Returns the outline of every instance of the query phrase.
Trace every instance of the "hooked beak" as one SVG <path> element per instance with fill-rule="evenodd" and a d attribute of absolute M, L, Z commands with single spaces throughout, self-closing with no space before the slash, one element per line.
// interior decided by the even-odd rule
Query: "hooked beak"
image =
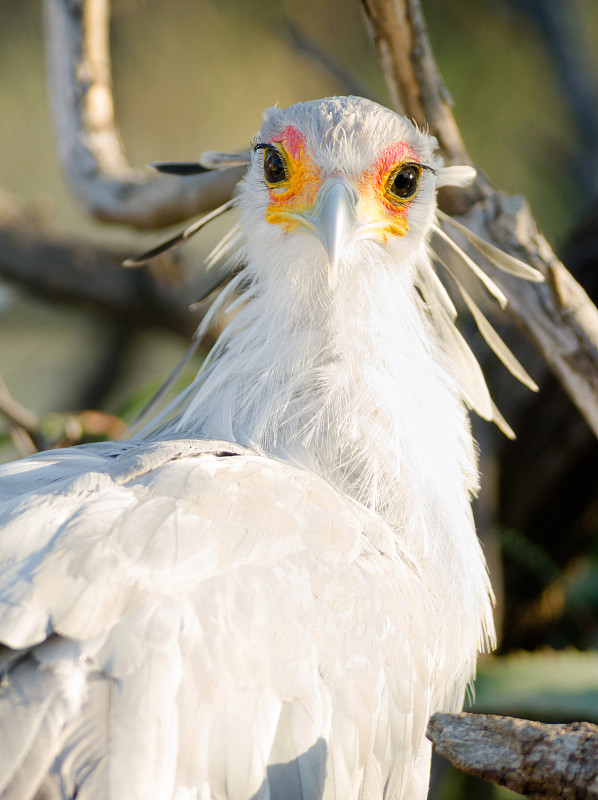
<path fill-rule="evenodd" d="M 352 240 L 357 227 L 356 213 L 357 197 L 357 192 L 350 184 L 342 179 L 334 178 L 326 183 L 320 190 L 313 214 L 308 217 L 304 216 L 303 220 L 318 238 L 322 244 L 328 256 L 328 286 L 333 291 L 337 285 L 339 259 L 343 251 Z"/>

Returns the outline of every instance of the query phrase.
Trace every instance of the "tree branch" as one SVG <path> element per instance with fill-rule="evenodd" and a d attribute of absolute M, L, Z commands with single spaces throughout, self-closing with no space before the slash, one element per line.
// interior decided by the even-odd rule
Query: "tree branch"
<path fill-rule="evenodd" d="M 380 66 L 396 108 L 416 122 L 422 128 L 429 126 L 432 133 L 438 138 L 441 153 L 447 164 L 470 164 L 465 147 L 451 109 L 448 95 L 432 53 L 424 18 L 419 0 L 361 0 L 367 26 L 375 48 Z"/>
<path fill-rule="evenodd" d="M 459 769 L 537 800 L 598 800 L 598 726 L 585 722 L 577 722 L 566 725 L 541 723 L 508 717 L 464 713 L 458 714 L 439 714 L 432 715 L 426 736 L 434 743 L 436 751 Z"/>
<path fill-rule="evenodd" d="M 518 198 L 505 198 L 479 178 L 472 191 L 456 190 L 439 198 L 440 206 L 449 213 L 467 213 L 467 222 L 478 234 L 502 249 L 530 262 L 544 274 L 547 282 L 540 284 L 513 279 L 493 270 L 493 276 L 508 297 L 510 315 L 531 338 L 597 436 L 598 432 L 598 311 L 578 284 L 557 258 L 537 228 L 526 205 Z M 361 0 L 383 73 L 398 105 L 421 125 L 429 122 L 430 132 L 438 139 L 442 155 L 448 163 L 467 163 L 467 156 L 431 51 L 419 0 Z"/>
<path fill-rule="evenodd" d="M 0 415 L 4 416 L 8 422 L 8 431 L 15 447 L 22 456 L 27 456 L 37 452 L 39 439 L 39 419 L 34 413 L 17 402 L 10 393 L 1 374 L 0 377 Z"/>
<path fill-rule="evenodd" d="M 34 436 L 38 433 L 39 421 L 36 415 L 16 401 L 8 392 L 3 380 L 0 377 L 0 413 L 12 423 L 23 429 L 30 436 Z"/>
<path fill-rule="evenodd" d="M 135 171 L 128 164 L 115 121 L 112 95 L 109 47 L 109 0 L 45 0 L 44 4 L 50 105 L 54 123 L 59 157 L 65 174 L 74 193 L 85 205 L 89 214 L 102 221 L 124 223 L 140 228 L 164 226 L 214 208 L 229 199 L 235 186 L 244 173 L 244 168 L 212 172 L 186 178 L 166 177 Z"/>
<path fill-rule="evenodd" d="M 41 226 L 39 221 L 19 208 L 17 203 L 4 194 L 0 194 L 0 277 L 39 296 L 68 302 L 88 304 L 99 310 L 115 315 L 129 326 L 162 327 L 188 338 L 193 334 L 203 314 L 189 312 L 189 287 L 174 288 L 148 269 L 124 269 L 121 265 L 123 258 L 131 253 L 116 253 L 86 244 L 77 244 L 66 240 Z M 172 255 L 167 255 L 162 258 L 172 263 Z"/>
<path fill-rule="evenodd" d="M 507 313 L 528 336 L 540 352 L 598 438 L 598 310 L 586 293 L 556 256 L 536 226 L 527 203 L 520 197 L 508 197 L 496 192 L 493 197 L 473 207 L 466 218 L 467 226 L 505 251 L 538 268 L 546 277 L 545 283 L 532 283 L 508 276 L 487 264 L 487 268 L 508 299 Z"/>

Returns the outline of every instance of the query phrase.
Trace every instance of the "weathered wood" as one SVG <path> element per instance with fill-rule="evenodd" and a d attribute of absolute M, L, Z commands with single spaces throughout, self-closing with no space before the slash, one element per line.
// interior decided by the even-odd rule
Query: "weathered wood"
<path fill-rule="evenodd" d="M 226 201 L 243 170 L 238 170 L 181 178 L 151 178 L 132 171 L 126 160 L 114 118 L 108 43 L 108 0 L 87 0 L 78 3 L 67 0 L 45 0 L 50 91 L 61 161 L 76 194 L 82 198 L 91 214 L 101 219 L 148 227 L 168 223 Z M 513 210 L 480 180 L 472 191 L 453 193 L 440 199 L 446 209 L 464 211 L 484 199 L 480 233 L 504 249 L 526 254 L 527 244 L 516 243 L 522 229 L 528 240 L 533 239 L 533 263 L 544 271 L 547 281 L 545 286 L 505 280 L 512 317 L 526 330 L 593 429 L 598 435 L 598 312 L 537 232 L 530 234 L 533 223 L 528 212 L 518 207 Z M 419 0 L 361 0 L 380 64 L 397 105 L 422 125 L 428 124 L 448 162 L 467 162 L 467 154 L 431 51 Z M 500 225 L 487 212 L 488 203 L 500 206 Z"/>
<path fill-rule="evenodd" d="M 495 191 L 493 197 L 474 206 L 463 220 L 469 228 L 505 251 L 536 267 L 545 275 L 545 283 L 532 283 L 509 276 L 487 263 L 486 268 L 508 298 L 507 313 L 528 336 L 542 355 L 598 438 L 598 310 L 582 288 L 556 256 L 538 229 L 527 204 L 521 197 L 508 197 Z M 464 239 L 459 242 L 473 256 L 475 252 Z"/>
<path fill-rule="evenodd" d="M 0 375 L 0 415 L 6 419 L 8 432 L 18 453 L 23 456 L 27 456 L 37 452 L 39 440 L 39 420 L 36 414 L 22 405 L 12 397 L 2 375 Z"/>
<path fill-rule="evenodd" d="M 457 768 L 536 800 L 598 800 L 598 726 L 585 722 L 577 722 L 566 725 L 542 723 L 509 717 L 465 713 L 457 714 L 439 714 L 432 715 L 427 732 L 437 751 Z"/>

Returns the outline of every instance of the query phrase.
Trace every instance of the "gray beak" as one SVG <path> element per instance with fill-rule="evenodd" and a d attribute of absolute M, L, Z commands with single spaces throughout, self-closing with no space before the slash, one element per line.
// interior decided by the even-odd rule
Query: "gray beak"
<path fill-rule="evenodd" d="M 357 192 L 349 183 L 339 178 L 333 178 L 321 188 L 314 213 L 310 220 L 313 225 L 313 230 L 322 244 L 328 256 L 329 265 L 328 270 L 328 285 L 331 290 L 335 290 L 338 274 L 338 265 L 341 254 L 352 240 L 357 227 L 356 214 Z"/>

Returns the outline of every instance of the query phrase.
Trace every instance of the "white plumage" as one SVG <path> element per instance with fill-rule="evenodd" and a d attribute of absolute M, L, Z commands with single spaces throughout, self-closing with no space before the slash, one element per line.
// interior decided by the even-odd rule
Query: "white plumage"
<path fill-rule="evenodd" d="M 435 187 L 460 184 L 472 178 L 470 167 L 443 168 L 434 152 L 435 142 L 401 117 L 361 98 L 335 98 L 267 111 L 237 200 L 242 220 L 217 253 L 242 269 L 220 296 L 209 319 L 236 299 L 237 310 L 190 389 L 153 424 L 150 440 L 85 446 L 42 454 L 0 469 L 0 672 L 0 797 L 156 800 L 425 799 L 429 772 L 428 716 L 435 710 L 460 708 L 479 650 L 492 644 L 491 591 L 469 508 L 478 470 L 465 405 L 501 423 L 475 359 L 455 327 L 455 304 L 433 269 L 432 256 L 453 276 L 486 339 L 518 377 L 530 381 L 483 317 L 474 296 L 480 281 L 500 300 L 495 284 L 452 243 L 450 220 L 436 216 Z M 480 243 L 497 266 L 529 279 L 538 279 L 531 269 Z M 239 157 L 211 153 L 205 160 L 218 169 Z"/>

